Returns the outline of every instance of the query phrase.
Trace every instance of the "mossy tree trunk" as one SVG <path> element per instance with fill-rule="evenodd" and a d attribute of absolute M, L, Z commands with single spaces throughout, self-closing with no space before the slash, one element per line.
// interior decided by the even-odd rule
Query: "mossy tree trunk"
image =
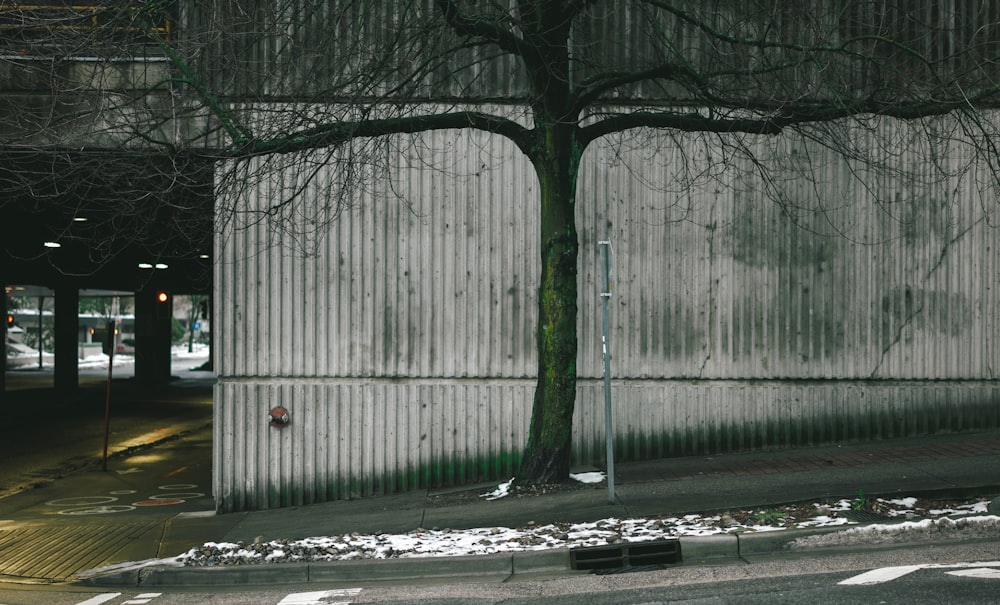
<path fill-rule="evenodd" d="M 519 483 L 552 483 L 568 480 L 576 386 L 578 292 L 577 267 L 579 244 L 575 221 L 575 192 L 579 154 L 574 127 L 553 126 L 541 132 L 545 153 L 534 161 L 540 185 L 540 248 L 541 276 L 538 301 L 537 349 L 539 366 L 528 439 L 517 478 Z"/>
<path fill-rule="evenodd" d="M 540 276 L 537 335 L 538 372 L 529 433 L 517 478 L 520 484 L 539 484 L 567 481 L 569 474 L 577 372 L 577 298 L 578 294 L 577 267 L 579 245 L 575 219 L 575 200 L 578 169 L 583 150 L 580 138 L 578 111 L 572 104 L 569 47 L 571 16 L 560 3 L 521 3 L 525 40 L 533 50 L 522 56 L 532 89 L 533 141 L 525 150 L 532 162 L 539 180 L 540 198 Z"/>
<path fill-rule="evenodd" d="M 524 483 L 547 483 L 564 481 L 568 478 L 572 435 L 572 419 L 575 405 L 577 341 L 577 258 L 579 249 L 571 199 L 560 190 L 568 184 L 559 182 L 549 183 L 542 182 L 541 253 L 541 280 L 538 305 L 539 321 L 537 330 L 538 374 L 534 396 L 530 431 L 517 481 Z"/>

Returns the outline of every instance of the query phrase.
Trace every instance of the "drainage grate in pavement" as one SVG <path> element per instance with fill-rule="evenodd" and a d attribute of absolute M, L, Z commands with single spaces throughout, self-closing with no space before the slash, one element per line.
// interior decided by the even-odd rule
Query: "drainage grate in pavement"
<path fill-rule="evenodd" d="M 114 555 L 151 530 L 159 528 L 160 522 L 146 523 L 62 525 L 54 526 L 49 525 L 0 530 L 0 576 L 39 580 L 62 581 L 67 580 L 77 573 L 111 563 Z"/>
<path fill-rule="evenodd" d="M 615 570 L 628 571 L 644 569 L 659 569 L 666 565 L 678 564 L 682 562 L 680 539 L 670 539 L 641 542 L 614 544 L 602 546 L 574 548 L 570 550 L 571 569 L 610 572 L 606 570 Z"/>
<path fill-rule="evenodd" d="M 851 511 L 842 511 L 840 514 L 852 520 L 860 522 L 880 522 L 891 521 L 890 517 L 876 513 L 867 511 L 849 510 Z"/>
<path fill-rule="evenodd" d="M 642 572 L 653 571 L 657 571 L 667 569 L 670 565 L 660 564 L 654 565 L 632 566 L 627 567 L 610 569 L 594 569 L 590 570 L 590 573 L 596 575 L 611 575 Z"/>

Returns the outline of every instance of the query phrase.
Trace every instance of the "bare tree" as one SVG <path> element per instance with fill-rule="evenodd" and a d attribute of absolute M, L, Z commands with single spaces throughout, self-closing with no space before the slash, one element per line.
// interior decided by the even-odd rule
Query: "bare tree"
<path fill-rule="evenodd" d="M 218 185 L 245 186 L 275 170 L 297 169 L 299 184 L 318 180 L 335 164 L 339 180 L 321 183 L 323 194 L 307 201 L 296 188 L 264 210 L 240 207 L 238 194 L 216 220 L 244 225 L 265 221 L 279 229 L 286 212 L 306 212 L 313 226 L 336 215 L 347 188 L 361 187 L 390 156 L 391 136 L 441 129 L 472 129 L 510 139 L 531 162 L 539 182 L 541 248 L 537 342 L 539 363 L 529 439 L 518 476 L 521 482 L 554 482 L 567 478 L 576 385 L 578 237 L 574 214 L 580 160 L 593 141 L 618 134 L 657 131 L 701 134 L 703 144 L 726 158 L 742 157 L 773 186 L 774 200 L 784 203 L 772 166 L 754 151 L 759 140 L 785 133 L 811 140 L 874 171 L 896 150 L 872 133 L 888 122 L 905 124 L 916 147 L 947 139 L 971 149 L 968 161 L 995 164 L 993 109 L 1000 98 L 996 64 L 1000 48 L 1000 6 L 954 0 L 845 0 L 714 2 L 699 0 L 411 0 L 398 1 L 220 0 L 174 4 L 163 0 L 95 10 L 102 25 L 87 32 L 84 42 L 63 33 L 48 44 L 59 56 L 31 67 L 80 99 L 70 112 L 29 114 L 8 125 L 3 147 L 41 148 L 86 124 L 89 148 L 156 151 L 163 157 L 223 160 Z M 85 51 L 101 58 L 84 83 L 67 76 L 61 61 Z M 159 57 L 140 77 L 115 63 L 115 57 Z M 25 9 L 19 15 L 38 32 L 56 31 L 50 16 Z M 15 9 L 4 9 L 5 24 L 18 18 Z M 23 44 L 43 44 L 24 34 Z"/>
<path fill-rule="evenodd" d="M 90 275 L 118 259 L 122 252 L 142 249 L 143 260 L 158 261 L 181 250 L 205 252 L 212 244 L 203 225 L 211 223 L 211 164 L 177 149 L 149 143 L 147 136 L 177 123 L 178 112 L 170 107 L 170 66 L 154 40 L 168 32 L 166 13 L 153 11 L 154 22 L 146 22 L 138 3 L 74 2 L 49 1 L 4 4 L 0 11 L 0 152 L 4 159 L 0 175 L 0 207 L 10 228 L 3 243 L 10 257 L 68 276 Z M 59 250 L 43 249 L 36 244 L 39 239 L 60 243 Z"/>

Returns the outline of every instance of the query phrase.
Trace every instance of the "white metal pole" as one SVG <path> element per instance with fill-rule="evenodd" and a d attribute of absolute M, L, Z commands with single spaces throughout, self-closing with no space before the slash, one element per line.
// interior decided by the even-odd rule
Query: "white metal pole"
<path fill-rule="evenodd" d="M 615 487 L 612 410 L 609 338 L 609 303 L 611 294 L 610 264 L 612 251 L 610 241 L 599 241 L 600 250 L 602 281 L 601 295 L 603 306 L 602 314 L 603 318 L 602 338 L 604 383 L 606 448 L 608 495 L 608 504 L 615 504 Z"/>

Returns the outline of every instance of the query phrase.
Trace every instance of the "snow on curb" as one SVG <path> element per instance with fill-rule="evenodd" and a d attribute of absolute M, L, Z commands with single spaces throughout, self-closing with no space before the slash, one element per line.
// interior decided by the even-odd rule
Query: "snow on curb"
<path fill-rule="evenodd" d="M 419 529 L 405 534 L 351 534 L 249 543 L 208 542 L 172 559 L 183 566 L 218 566 L 275 563 L 477 555 L 578 547 L 682 537 L 698 537 L 738 533 L 743 534 L 798 529 L 855 525 L 854 521 L 836 513 L 850 511 L 856 503 L 844 500 L 832 505 L 814 504 L 815 512 L 808 520 L 788 521 L 770 511 L 760 511 L 738 523 L 731 514 L 624 519 L 610 518 L 588 523 L 557 523 L 519 528 L 491 527 L 462 530 Z M 981 524 L 985 531 L 994 531 L 993 526 L 1000 527 L 1000 517 L 967 517 L 959 522 L 949 519 L 926 519 L 916 522 L 871 525 L 848 532 L 864 532 L 868 535 L 908 533 L 915 528 L 947 527 L 951 524 Z M 932 511 L 914 510 L 917 498 L 875 500 L 886 517 L 959 514 L 972 515 L 984 513 L 989 503 L 983 502 Z M 481 497 L 492 500 L 504 497 L 511 493 L 513 479 Z M 810 547 L 806 537 L 795 541 L 797 547 Z M 596 482 L 594 474 L 587 474 L 581 481 Z M 838 536 L 846 532 L 834 532 L 825 536 Z M 866 538 L 846 538 L 862 542 Z"/>
<path fill-rule="evenodd" d="M 829 534 L 806 536 L 794 540 L 785 546 L 789 550 L 805 550 L 838 546 L 883 545 L 932 540 L 953 539 L 971 540 L 978 539 L 996 539 L 1000 534 L 1000 516 L 985 515 L 955 518 L 926 519 L 887 524 L 875 524 L 850 528 L 843 531 Z"/>

